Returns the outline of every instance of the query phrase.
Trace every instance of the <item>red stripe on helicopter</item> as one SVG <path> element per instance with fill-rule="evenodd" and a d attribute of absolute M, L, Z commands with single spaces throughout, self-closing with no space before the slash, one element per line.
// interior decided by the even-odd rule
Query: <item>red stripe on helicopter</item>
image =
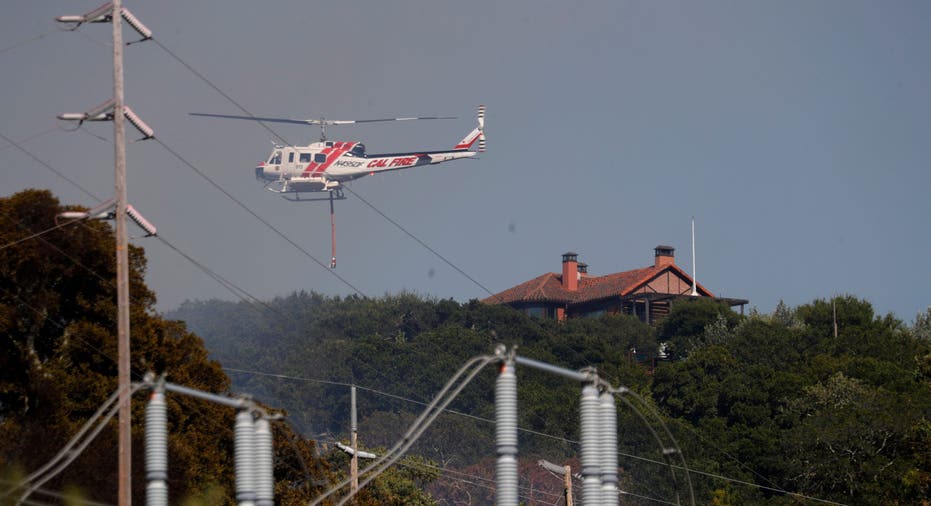
<path fill-rule="evenodd" d="M 455 149 L 467 149 L 471 147 L 480 136 L 482 132 L 478 132 L 470 139 L 465 140 L 453 148 Z"/>
<path fill-rule="evenodd" d="M 302 174 L 302 177 L 321 175 L 327 168 L 344 154 L 353 148 L 357 144 L 354 142 L 335 142 L 332 147 L 328 147 L 320 152 L 326 156 L 326 161 L 322 163 L 312 162 L 308 165 Z"/>

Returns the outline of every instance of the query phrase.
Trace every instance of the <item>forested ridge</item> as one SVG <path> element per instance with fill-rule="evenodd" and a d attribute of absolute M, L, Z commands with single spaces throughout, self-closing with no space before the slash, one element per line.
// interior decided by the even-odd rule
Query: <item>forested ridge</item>
<path fill-rule="evenodd" d="M 869 302 L 849 295 L 792 307 L 781 304 L 770 314 L 739 315 L 709 299 L 677 303 L 668 318 L 654 329 L 627 315 L 561 322 L 531 318 L 511 309 L 473 301 L 462 303 L 405 293 L 373 299 L 351 296 L 341 299 L 303 291 L 258 305 L 217 301 L 186 302 L 169 317 L 186 321 L 226 369 L 237 388 L 285 408 L 300 431 L 323 444 L 349 438 L 349 383 L 359 385 L 360 439 L 367 448 L 389 447 L 461 364 L 474 355 L 490 353 L 497 342 L 516 347 L 521 355 L 571 369 L 595 366 L 603 377 L 638 394 L 648 423 L 619 402 L 621 487 L 629 504 L 688 501 L 688 484 L 682 473 L 667 469 L 661 449 L 649 430 L 664 430 L 648 413 L 655 408 L 675 438 L 688 464 L 696 501 L 703 504 L 799 504 L 814 498 L 846 504 L 927 504 L 931 473 L 931 314 L 920 315 L 910 324 L 874 312 Z M 523 500 L 551 501 L 561 488 L 561 480 L 536 470 L 537 459 L 578 465 L 578 384 L 518 367 L 520 443 Z M 412 451 L 442 468 L 475 476 L 494 477 L 493 383 L 496 371 L 489 370 L 468 387 Z M 430 490 L 451 503 L 492 501 L 492 489 L 446 479 Z M 667 344 L 668 360 L 654 360 L 659 341 Z"/>
<path fill-rule="evenodd" d="M 145 255 L 138 246 L 130 250 L 132 366 L 135 381 L 146 371 L 168 374 L 169 381 L 224 395 L 247 393 L 272 410 L 287 416 L 275 426 L 276 496 L 281 504 L 304 503 L 347 475 L 348 459 L 332 447 L 349 436 L 349 384 L 357 385 L 361 447 L 376 453 L 392 446 L 454 372 L 471 357 L 490 353 L 501 343 L 525 356 L 571 370 L 594 366 L 605 381 L 631 389 L 618 404 L 620 484 L 623 504 L 689 503 L 693 493 L 697 504 L 928 504 L 931 485 L 931 310 L 906 323 L 888 315 L 876 315 L 869 301 L 850 295 L 743 316 L 705 298 L 676 303 L 668 317 L 654 329 L 627 315 L 556 321 L 535 319 L 506 307 L 401 293 L 377 298 L 335 297 L 306 291 L 264 302 L 193 301 L 164 316 L 154 311 L 155 295 L 145 286 Z M 28 190 L 0 200 L 0 505 L 15 501 L 18 481 L 54 456 L 116 388 L 116 340 L 113 235 L 108 223 L 92 220 L 56 227 L 56 214 L 68 209 L 46 191 Z M 479 374 L 411 450 L 410 456 L 360 493 L 358 504 L 490 504 L 494 498 L 494 368 Z M 533 504 L 561 504 L 562 480 L 536 465 L 538 458 L 579 469 L 578 383 L 518 366 L 521 500 Z M 228 504 L 233 502 L 232 410 L 169 394 L 169 488 L 173 504 Z M 113 504 L 116 492 L 116 427 L 113 423 L 47 486 L 51 491 L 73 490 L 73 496 Z M 134 398 L 134 499 L 141 503 L 145 489 L 142 456 L 144 397 Z M 665 343 L 665 360 L 657 360 L 658 343 Z"/>
<path fill-rule="evenodd" d="M 49 191 L 28 190 L 0 199 L 0 352 L 0 505 L 15 504 L 30 486 L 23 478 L 52 460 L 88 421 L 95 421 L 95 412 L 117 388 L 116 302 L 114 237 L 110 225 L 101 221 L 76 221 L 63 226 L 55 217 L 65 209 Z M 169 445 L 168 487 L 171 504 L 198 505 L 233 504 L 235 499 L 233 468 L 233 409 L 170 393 L 167 397 Z M 165 319 L 154 311 L 155 295 L 144 283 L 146 263 L 143 249 L 130 246 L 131 378 L 137 383 L 147 371 L 163 374 L 173 383 L 221 395 L 238 393 L 217 361 L 210 359 L 201 339 L 187 329 L 182 322 Z M 31 495 L 24 504 L 116 504 L 117 489 L 117 420 L 112 420 L 83 450 L 66 453 L 76 459 Z M 274 422 L 276 498 L 282 504 L 304 504 L 340 478 L 330 462 L 317 452 L 312 441 L 297 436 L 288 423 Z M 417 504 L 426 500 L 419 485 L 432 474 L 428 471 L 393 471 L 360 494 L 358 504 Z M 144 427 L 146 395 L 140 393 L 133 397 L 132 414 L 133 460 L 132 487 L 134 504 L 145 503 Z"/>

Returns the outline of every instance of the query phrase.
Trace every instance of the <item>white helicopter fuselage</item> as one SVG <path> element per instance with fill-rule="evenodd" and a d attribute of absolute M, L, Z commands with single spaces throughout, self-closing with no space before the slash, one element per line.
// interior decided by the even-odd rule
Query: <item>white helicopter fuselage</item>
<path fill-rule="evenodd" d="M 380 172 L 398 170 L 476 156 L 479 152 L 462 149 L 431 152 L 427 151 L 404 153 L 367 155 L 363 144 L 356 142 L 323 141 L 310 144 L 306 146 L 277 146 L 266 161 L 259 163 L 255 170 L 256 177 L 272 183 L 282 181 L 281 188 L 274 190 L 296 192 L 328 191 L 339 187 L 342 183 Z"/>
<path fill-rule="evenodd" d="M 322 141 L 303 146 L 276 146 L 269 157 L 255 168 L 256 177 L 267 182 L 266 188 L 277 193 L 288 193 L 341 191 L 342 183 L 380 172 L 392 171 L 474 157 L 485 149 L 484 121 L 485 106 L 479 106 L 477 126 L 451 149 L 436 151 L 425 151 L 379 154 L 367 154 L 362 142 Z M 477 152 L 471 149 L 477 142 L 478 146 Z"/>

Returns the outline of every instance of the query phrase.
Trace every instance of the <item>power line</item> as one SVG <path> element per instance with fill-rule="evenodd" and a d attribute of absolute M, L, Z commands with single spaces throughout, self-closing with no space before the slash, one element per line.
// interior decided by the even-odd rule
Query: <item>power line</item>
<path fill-rule="evenodd" d="M 251 305 L 259 304 L 280 313 L 281 312 L 262 302 L 245 290 L 239 287 L 227 279 L 214 272 L 205 265 L 179 249 L 160 236 L 156 236 L 166 245 L 216 281 L 238 298 Z M 56 246 L 41 238 L 41 236 L 72 223 L 84 224 L 84 220 L 72 220 L 0 247 L 2 250 L 33 238 L 39 238 L 48 245 L 79 266 L 83 268 L 95 276 L 103 280 L 104 278 L 91 269 L 85 266 Z M 16 142 L 11 141 L 0 133 L 0 138 L 6 139 L 9 143 L 8 147 L 16 147 L 41 164 L 79 189 L 98 202 L 103 202 L 100 198 L 85 189 L 50 165 L 44 162 L 32 153 L 21 146 L 22 141 Z M 55 129 L 50 129 L 30 137 L 28 139 L 40 136 Z M 19 226 L 29 231 L 20 221 Z M 112 279 L 106 282 L 112 283 Z"/>
<path fill-rule="evenodd" d="M 0 49 L 0 55 L 1 55 L 17 48 L 22 47 L 36 41 L 44 38 L 49 35 L 61 31 L 58 29 L 54 29 L 38 35 L 33 36 L 29 38 L 22 40 L 4 48 Z"/>
<path fill-rule="evenodd" d="M 155 237 L 165 245 L 190 262 L 190 263 L 213 279 L 235 296 L 250 306 L 256 309 L 260 306 L 272 311 L 283 317 L 288 317 L 276 308 L 267 304 L 226 278 L 212 270 L 183 251 L 168 241 L 161 234 Z M 260 310 L 258 314 L 262 314 Z"/>
<path fill-rule="evenodd" d="M 88 190 L 50 165 L 34 155 L 15 141 L 0 133 L 0 138 L 12 145 L 24 153 L 36 162 L 50 170 L 57 175 L 68 182 L 81 191 L 98 202 L 102 201 Z"/>
<path fill-rule="evenodd" d="M 388 216 L 357 193 L 346 185 L 345 189 L 373 210 L 408 236 L 444 262 L 490 295 L 494 296 L 494 293 L 467 273 L 424 242 L 396 221 Z"/>
<path fill-rule="evenodd" d="M 108 504 L 84 499 L 82 498 L 42 488 L 38 488 L 34 493 L 37 494 L 46 495 L 57 499 L 68 500 L 72 504 L 78 504 L 90 506 L 112 506 Z M 0 483 L 8 485 L 16 485 L 19 483 L 6 479 L 0 479 Z M 23 504 L 45 504 L 43 503 L 34 503 L 27 499 Z"/>
<path fill-rule="evenodd" d="M 689 473 L 694 473 L 743 485 L 780 493 L 808 500 L 843 506 L 843 503 L 826 500 L 791 492 L 781 489 L 762 485 L 695 469 L 665 462 L 658 460 L 618 451 L 619 456 L 659 465 L 665 467 L 673 467 Z M 258 371 L 228 367 L 222 367 L 225 371 L 277 378 L 282 379 L 343 386 L 350 386 L 349 383 Z M 384 396 L 427 407 L 427 403 L 365 386 L 355 385 L 358 389 L 367 391 Z M 518 427 L 520 431 L 530 434 L 549 438 L 576 446 L 580 443 L 574 440 Z M 446 412 L 494 424 L 495 420 L 472 415 L 449 409 L 442 409 Z M 641 496 L 637 496 L 660 502 L 662 501 Z M 625 493 L 631 495 L 637 495 L 626 491 Z"/>
<path fill-rule="evenodd" d="M 188 70 L 235 106 L 242 112 L 249 116 L 255 117 L 252 114 L 228 94 L 226 93 L 193 67 L 161 43 L 158 39 L 153 37 L 152 40 L 155 44 Z M 285 144 L 289 144 L 289 142 L 263 122 L 256 120 L 259 124 L 276 138 Z"/>
<path fill-rule="evenodd" d="M 23 139 L 21 139 L 14 144 L 7 143 L 7 145 L 0 147 L 0 151 L 26 143 L 38 138 L 42 137 L 52 132 L 60 129 L 61 128 L 56 126 L 31 135 Z"/>
<path fill-rule="evenodd" d="M 346 185 L 342 186 L 365 204 L 438 258 L 490 295 L 495 295 L 489 289 L 427 244 L 379 209 Z M 246 115 L 255 118 L 253 114 L 238 102 L 189 64 L 162 44 L 159 40 L 153 39 L 156 45 L 162 49 L 170 56 L 231 103 Z M 276 138 L 285 144 L 290 144 L 284 137 L 260 120 L 256 119 L 259 124 Z M 314 259 L 320 265 L 326 267 L 322 262 Z"/>
<path fill-rule="evenodd" d="M 395 221 L 390 218 L 384 213 L 379 210 L 359 195 L 350 189 L 350 192 L 357 196 L 364 203 L 370 207 L 387 220 L 393 224 L 403 232 L 409 236 L 439 258 L 463 275 L 468 279 L 487 292 L 493 295 L 492 292 L 485 287 L 480 283 L 466 273 L 461 269 L 441 255 L 436 251 L 418 238 L 405 229 L 405 228 Z M 155 42 L 161 47 L 169 54 L 176 58 L 180 62 L 186 66 L 190 70 L 203 79 L 209 84 L 217 91 L 224 95 L 228 99 L 235 104 L 236 102 L 231 99 L 230 97 L 223 93 L 220 89 L 215 87 L 205 78 L 199 74 L 192 68 L 188 65 L 179 59 L 171 52 L 157 41 Z M 322 267 L 326 267 L 324 264 L 302 249 L 303 248 L 297 247 L 309 256 Z M 253 213 L 247 207 L 246 209 L 261 221 L 270 227 L 281 235 L 276 229 Z M 349 286 L 349 287 L 354 289 L 357 293 L 359 292 L 357 289 L 337 275 L 337 277 Z M 216 280 L 222 284 L 229 289 L 229 288 L 225 282 L 211 275 Z M 164 147 L 174 154 L 175 156 L 180 158 L 179 156 L 162 143 L 159 143 Z M 236 289 L 241 291 L 247 295 L 247 296 L 252 297 L 247 292 L 243 291 L 234 285 L 233 285 Z M 195 169 L 195 171 L 202 175 L 209 181 L 214 184 L 211 180 Z M 187 257 L 186 255 L 182 254 L 184 256 L 193 263 L 198 264 L 192 259 Z M 233 197 L 220 188 L 224 193 L 231 198 Z M 785 493 L 787 492 L 778 489 L 771 489 Z M 242 205 L 244 205 L 235 199 L 233 200 Z M 8 247 L 10 245 L 0 248 L 1 249 Z M 269 128 L 263 124 L 267 129 Z M 6 50 L 2 50 L 1 53 Z M 76 186 L 81 187 L 75 184 Z M 47 231 L 42 233 L 49 232 Z M 30 239 L 28 238 L 23 240 Z M 233 293 L 236 295 L 236 292 Z M 289 242 L 291 242 L 289 238 Z M 271 131 L 271 129 L 268 130 Z"/>
<path fill-rule="evenodd" d="M 299 245 L 273 225 L 255 212 L 213 180 L 202 171 L 196 167 L 158 138 L 154 138 L 156 142 L 177 159 L 196 173 L 259 221 L 309 258 L 355 292 L 358 296 L 366 297 L 362 292 L 351 283 Z"/>
<path fill-rule="evenodd" d="M 368 474 L 366 478 L 359 482 L 359 488 L 364 487 L 387 468 L 395 463 L 419 438 L 423 433 L 446 408 L 486 365 L 497 359 L 495 355 L 480 355 L 468 360 L 447 382 L 430 404 L 411 426 L 398 443 L 384 455 L 359 472 L 360 476 Z M 345 480 L 330 488 L 311 503 L 318 504 L 324 499 L 349 484 L 349 480 Z M 337 506 L 342 506 L 354 495 L 353 490 L 341 499 Z"/>
<path fill-rule="evenodd" d="M 68 225 L 76 223 L 81 220 L 73 220 L 75 221 L 64 222 L 44 230 L 14 241 L 4 245 L 0 247 L 0 251 L 17 245 L 35 238 L 41 238 L 42 236 L 62 228 Z"/>

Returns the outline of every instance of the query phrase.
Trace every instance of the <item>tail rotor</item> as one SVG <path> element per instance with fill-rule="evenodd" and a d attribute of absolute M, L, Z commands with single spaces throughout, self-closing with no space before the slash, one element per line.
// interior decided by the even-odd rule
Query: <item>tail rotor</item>
<path fill-rule="evenodd" d="M 484 131 L 485 107 L 483 104 L 478 107 L 478 112 L 477 116 L 478 120 L 478 129 L 480 133 L 479 137 L 479 141 L 478 152 L 485 152 L 486 148 L 486 139 Z"/>

